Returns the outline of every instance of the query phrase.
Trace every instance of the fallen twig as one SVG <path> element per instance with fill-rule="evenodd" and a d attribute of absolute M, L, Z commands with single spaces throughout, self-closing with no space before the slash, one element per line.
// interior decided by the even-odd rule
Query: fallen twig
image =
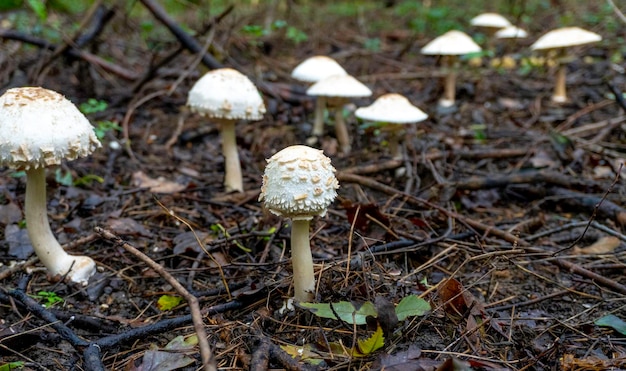
<path fill-rule="evenodd" d="M 420 158 L 425 161 L 431 161 L 456 157 L 466 159 L 485 159 L 489 158 L 496 159 L 525 156 L 530 151 L 526 148 L 512 149 L 499 149 L 489 149 L 453 151 L 444 151 L 432 152 L 421 155 Z M 376 173 L 382 171 L 395 169 L 403 165 L 404 161 L 400 159 L 390 159 L 390 160 L 364 165 L 352 167 L 340 170 L 343 173 L 363 174 Z"/>
<path fill-rule="evenodd" d="M 141 0 L 141 2 L 155 17 L 158 20 L 166 26 L 185 48 L 194 53 L 200 53 L 203 49 L 202 45 L 194 38 L 190 35 L 171 18 L 163 8 L 159 4 L 152 0 Z M 208 67 L 212 69 L 222 68 L 224 66 L 208 53 L 204 53 L 202 56 L 202 62 Z"/>
<path fill-rule="evenodd" d="M 204 371 L 217 371 L 216 363 L 208 341 L 203 321 L 198 299 L 190 293 L 163 267 L 128 243 L 124 241 L 119 237 L 110 232 L 97 226 L 94 231 L 104 238 L 122 247 L 151 268 L 167 281 L 179 294 L 185 298 L 190 308 L 193 323 L 195 331 L 198 337 L 198 340 Z"/>
<path fill-rule="evenodd" d="M 451 183 L 447 184 L 461 190 L 475 190 L 502 187 L 513 184 L 530 184 L 545 183 L 551 185 L 557 185 L 563 187 L 570 187 L 592 189 L 598 190 L 608 188 L 596 182 L 578 177 L 568 176 L 557 172 L 539 170 L 541 171 L 533 171 L 518 173 L 499 175 L 491 175 L 483 177 L 469 177 L 461 181 Z"/>
<path fill-rule="evenodd" d="M 400 191 L 392 187 L 388 186 L 369 178 L 354 174 L 341 172 L 337 174 L 337 179 L 341 182 L 350 182 L 359 184 L 392 195 L 400 195 L 406 198 L 408 203 L 421 207 L 438 210 L 445 215 L 457 220 L 460 222 L 483 232 L 485 236 L 490 234 L 506 241 L 514 245 L 524 246 L 528 246 L 527 242 L 508 232 L 500 230 L 494 226 L 490 226 L 483 223 L 463 216 L 457 213 L 423 199 Z"/>
<path fill-rule="evenodd" d="M 71 47 L 64 51 L 65 54 L 75 58 L 79 58 L 99 67 L 101 69 L 114 74 L 126 80 L 132 81 L 138 78 L 138 75 L 134 72 L 123 67 L 108 61 L 94 54 Z M 13 30 L 6 30 L 0 29 L 0 38 L 19 41 L 51 50 L 55 50 L 56 46 L 45 40 L 28 35 L 25 35 Z"/>

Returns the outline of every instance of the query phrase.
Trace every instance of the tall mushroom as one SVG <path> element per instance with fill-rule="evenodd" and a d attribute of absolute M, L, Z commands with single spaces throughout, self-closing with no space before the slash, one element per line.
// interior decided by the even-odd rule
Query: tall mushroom
<path fill-rule="evenodd" d="M 309 237 L 309 224 L 314 216 L 325 216 L 328 207 L 336 197 L 339 186 L 330 158 L 326 157 L 321 150 L 301 145 L 294 145 L 280 151 L 267 160 L 259 201 L 263 202 L 265 207 L 272 213 L 292 220 L 291 237 L 291 248 L 294 279 L 294 296 L 296 300 L 303 302 L 313 301 L 315 288 L 315 281 Z"/>
<path fill-rule="evenodd" d="M 389 147 L 391 154 L 394 159 L 401 159 L 404 157 L 401 144 L 402 135 L 405 124 L 417 123 L 428 118 L 428 115 L 410 103 L 407 98 L 399 94 L 390 93 L 381 96 L 370 106 L 358 108 L 355 112 L 355 116 L 361 119 L 385 124 L 384 129 L 389 132 Z"/>
<path fill-rule="evenodd" d="M 325 78 L 335 75 L 347 75 L 347 72 L 332 58 L 325 56 L 318 55 L 306 59 L 295 67 L 291 74 L 293 78 L 310 84 L 315 83 Z M 324 129 L 324 111 L 326 106 L 325 97 L 320 95 L 316 97 L 315 105 L 314 122 L 312 133 L 313 136 L 319 136 L 323 135 Z"/>
<path fill-rule="evenodd" d="M 557 53 L 558 68 L 556 78 L 554 92 L 552 96 L 552 101 L 559 103 L 567 102 L 566 85 L 566 63 L 567 49 L 574 46 L 582 45 L 601 41 L 602 37 L 597 34 L 578 27 L 565 27 L 550 31 L 542 36 L 534 43 L 529 47 L 533 50 L 548 51 L 553 51 Z"/>
<path fill-rule="evenodd" d="M 307 91 L 308 95 L 319 97 L 320 96 L 325 97 L 327 106 L 335 110 L 335 127 L 336 135 L 340 148 L 343 153 L 349 153 L 351 149 L 350 141 L 347 127 L 343 115 L 342 107 L 348 103 L 350 98 L 366 97 L 371 95 L 372 91 L 366 86 L 350 75 L 333 75 L 317 82 L 310 87 Z"/>
<path fill-rule="evenodd" d="M 442 56 L 445 72 L 444 97 L 439 101 L 440 107 L 452 107 L 455 103 L 456 75 L 455 67 L 458 60 L 458 56 L 480 52 L 481 48 L 466 34 L 460 31 L 452 30 L 432 40 L 421 49 L 421 53 L 427 55 L 437 55 Z"/>
<path fill-rule="evenodd" d="M 95 262 L 87 256 L 74 256 L 65 252 L 52 233 L 47 216 L 45 167 L 59 165 L 64 159 L 69 160 L 87 156 L 101 146 L 92 126 L 83 114 L 68 100 L 59 93 L 39 87 L 21 87 L 7 90 L 0 98 L 0 164 L 26 172 L 25 218 L 28 234 L 36 254 L 52 276 L 65 276 L 71 281 L 85 285 L 95 272 Z"/>
<path fill-rule="evenodd" d="M 225 161 L 225 174 L 224 183 L 226 191 L 243 192 L 243 180 L 241 168 L 236 142 L 236 121 L 241 120 L 260 120 L 265 112 L 265 108 L 262 97 L 254 85 L 246 76 L 231 68 L 221 68 L 209 72 L 197 81 L 189 92 L 187 104 L 193 112 L 211 118 L 220 125 L 222 140 L 222 148 Z"/>

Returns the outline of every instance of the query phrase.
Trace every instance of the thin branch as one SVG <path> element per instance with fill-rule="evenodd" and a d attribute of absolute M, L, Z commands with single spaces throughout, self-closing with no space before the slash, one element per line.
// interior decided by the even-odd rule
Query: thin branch
<path fill-rule="evenodd" d="M 187 291 L 167 270 L 149 257 L 131 245 L 112 233 L 97 226 L 94 231 L 104 238 L 123 248 L 148 266 L 156 272 L 172 286 L 179 294 L 185 298 L 190 308 L 193 323 L 195 331 L 198 337 L 198 340 L 204 371 L 217 371 L 216 363 L 210 346 L 208 341 L 206 332 L 198 299 Z"/>

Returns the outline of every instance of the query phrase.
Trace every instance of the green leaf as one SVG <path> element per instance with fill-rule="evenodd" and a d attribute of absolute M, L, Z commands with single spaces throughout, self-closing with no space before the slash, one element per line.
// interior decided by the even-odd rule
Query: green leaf
<path fill-rule="evenodd" d="M 353 356 L 366 356 L 383 347 L 384 345 L 384 337 L 382 327 L 378 325 L 376 330 L 369 338 L 363 339 L 358 339 L 358 352 L 353 352 Z"/>
<path fill-rule="evenodd" d="M 157 304 L 157 306 L 159 310 L 163 311 L 167 311 L 171 310 L 178 305 L 183 301 L 183 298 L 178 296 L 167 295 L 163 295 L 158 299 Z"/>
<path fill-rule="evenodd" d="M 24 362 L 20 361 L 16 361 L 18 362 L 13 362 L 1 365 L 0 366 L 0 371 L 9 371 L 23 368 L 24 364 Z"/>
<path fill-rule="evenodd" d="M 595 325 L 605 327 L 610 327 L 621 334 L 626 336 L 626 322 L 618 317 L 612 314 L 608 314 L 598 319 L 594 322 Z"/>
<path fill-rule="evenodd" d="M 65 172 L 65 173 L 59 168 L 58 167 L 55 171 L 55 179 L 57 183 L 66 186 L 72 186 L 73 184 L 73 179 L 72 175 L 70 171 Z"/>
<path fill-rule="evenodd" d="M 369 316 L 377 317 L 377 312 L 372 302 L 366 302 L 356 310 L 355 306 L 350 302 L 342 301 L 337 303 L 299 303 L 298 305 L 303 308 L 310 310 L 314 314 L 322 318 L 339 319 L 347 323 L 361 325 L 366 324 L 366 317 Z"/>
<path fill-rule="evenodd" d="M 395 310 L 399 321 L 403 321 L 405 319 L 410 316 L 422 316 L 431 309 L 430 305 L 428 302 L 416 295 L 410 295 L 403 298 L 400 303 L 396 306 Z"/>
<path fill-rule="evenodd" d="M 33 11 L 41 21 L 45 21 L 47 18 L 47 12 L 45 2 L 41 0 L 27 0 L 28 5 Z"/>

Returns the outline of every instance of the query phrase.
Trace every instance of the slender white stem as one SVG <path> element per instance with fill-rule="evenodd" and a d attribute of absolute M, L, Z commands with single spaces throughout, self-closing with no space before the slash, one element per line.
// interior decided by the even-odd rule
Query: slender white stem
<path fill-rule="evenodd" d="M 25 215 L 28 234 L 36 254 L 52 276 L 65 275 L 72 281 L 85 284 L 95 272 L 95 263 L 91 258 L 84 256 L 73 256 L 66 253 L 57 241 L 50 228 L 47 214 L 45 168 L 26 170 L 27 178 L 25 201 Z"/>
<path fill-rule="evenodd" d="M 317 96 L 315 101 L 314 122 L 312 133 L 313 136 L 319 136 L 323 135 L 324 131 L 324 114 L 326 107 L 326 100 L 324 96 Z"/>
<path fill-rule="evenodd" d="M 338 104 L 335 108 L 335 126 L 336 136 L 339 146 L 340 150 L 345 154 L 350 153 L 351 149 L 351 145 L 348 131 L 346 123 L 343 114 L 343 106 Z"/>
<path fill-rule="evenodd" d="M 559 62 L 560 64 L 557 70 L 555 82 L 555 87 L 552 99 L 555 103 L 556 102 L 562 103 L 567 101 L 566 86 L 566 74 L 567 70 L 566 66 L 563 62 Z"/>
<path fill-rule="evenodd" d="M 297 301 L 304 302 L 310 302 L 314 300 L 315 284 L 312 255 L 310 247 L 309 234 L 309 220 L 292 220 L 291 241 L 292 259 L 294 282 L 294 296 Z"/>
<path fill-rule="evenodd" d="M 227 192 L 233 191 L 243 192 L 243 183 L 241 166 L 238 153 L 236 141 L 235 121 L 223 119 L 219 121 L 221 125 L 222 149 L 225 161 L 225 173 L 224 184 Z"/>

